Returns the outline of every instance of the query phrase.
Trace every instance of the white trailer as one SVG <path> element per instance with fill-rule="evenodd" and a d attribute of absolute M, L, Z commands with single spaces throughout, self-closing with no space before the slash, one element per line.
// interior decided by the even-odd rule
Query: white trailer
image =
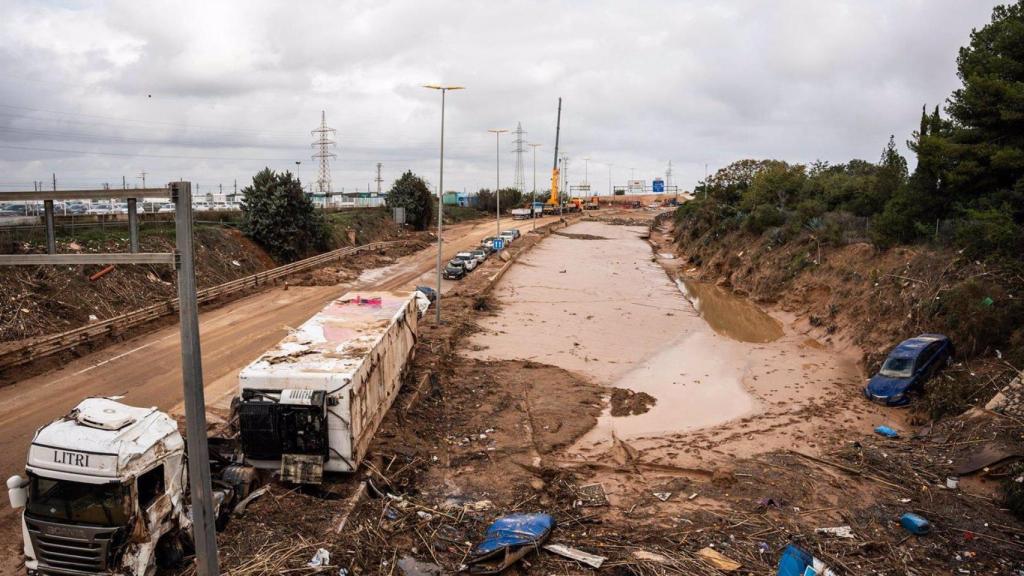
<path fill-rule="evenodd" d="M 372 292 L 347 294 L 331 302 L 320 312 L 240 372 L 239 434 L 246 462 L 258 468 L 280 470 L 282 480 L 299 483 L 320 483 L 323 472 L 352 472 L 357 469 L 376 431 L 399 391 L 404 372 L 415 348 L 418 322 L 417 292 Z"/>

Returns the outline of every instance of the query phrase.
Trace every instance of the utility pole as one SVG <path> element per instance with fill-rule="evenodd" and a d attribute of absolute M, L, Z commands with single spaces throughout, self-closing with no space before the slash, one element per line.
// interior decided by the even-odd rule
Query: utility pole
<path fill-rule="evenodd" d="M 376 166 L 377 168 L 377 176 L 375 180 L 377 185 L 377 195 L 379 196 L 382 192 L 382 178 L 381 173 L 382 167 L 382 163 L 378 162 Z"/>
<path fill-rule="evenodd" d="M 612 172 L 613 164 L 609 163 L 608 166 L 608 195 L 613 197 L 614 193 L 612 186 Z"/>
<path fill-rule="evenodd" d="M 671 186 L 672 178 L 672 163 L 671 159 L 668 163 L 668 166 L 666 170 L 666 180 L 665 184 L 667 188 Z"/>
<path fill-rule="evenodd" d="M 489 129 L 488 131 L 495 134 L 496 138 L 496 186 L 495 190 L 496 208 L 496 215 L 497 235 L 500 235 L 501 230 L 500 225 L 500 134 L 508 132 L 508 129 Z"/>
<path fill-rule="evenodd" d="M 585 175 L 584 184 L 589 184 L 589 180 L 588 176 L 589 172 L 588 169 L 590 157 L 586 157 L 584 158 L 585 164 Z"/>
<path fill-rule="evenodd" d="M 517 123 L 517 129 L 513 132 L 517 138 L 514 140 L 516 157 L 516 167 L 513 187 L 523 193 L 525 192 L 525 175 L 522 156 L 525 151 L 524 145 L 526 144 L 523 135 L 527 133 L 522 129 L 521 123 Z"/>

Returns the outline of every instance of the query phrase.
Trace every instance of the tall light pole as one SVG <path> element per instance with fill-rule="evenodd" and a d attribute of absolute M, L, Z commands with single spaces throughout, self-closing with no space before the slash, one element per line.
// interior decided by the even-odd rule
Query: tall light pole
<path fill-rule="evenodd" d="M 536 193 L 537 193 L 536 184 L 536 148 L 542 145 L 538 143 L 532 143 L 528 145 L 533 148 L 533 194 L 530 207 L 530 214 L 533 221 L 533 229 L 536 230 L 536 222 L 537 216 L 534 212 L 535 204 L 537 200 Z"/>
<path fill-rule="evenodd" d="M 585 175 L 584 184 L 589 184 L 589 180 L 588 175 L 589 174 L 588 169 L 590 157 L 586 157 L 584 158 L 585 164 Z"/>
<path fill-rule="evenodd" d="M 301 178 L 300 171 L 301 161 L 295 161 L 296 169 L 296 178 L 300 183 L 300 189 L 301 187 Z"/>
<path fill-rule="evenodd" d="M 608 195 L 613 196 L 614 194 L 612 186 L 612 172 L 613 164 L 609 162 L 608 167 Z"/>
<path fill-rule="evenodd" d="M 437 268 L 435 309 L 436 313 L 436 322 L 439 326 L 441 322 L 441 291 L 442 269 L 442 228 L 443 206 L 444 129 L 445 111 L 445 98 L 447 90 L 460 90 L 465 88 L 460 86 L 424 85 L 425 88 L 440 90 L 442 94 L 440 153 L 438 195 L 437 236 Z"/>
<path fill-rule="evenodd" d="M 495 190 L 496 210 L 497 235 L 500 235 L 501 230 L 500 229 L 500 134 L 508 132 L 508 129 L 489 129 L 488 131 L 495 134 L 496 138 L 496 186 Z"/>

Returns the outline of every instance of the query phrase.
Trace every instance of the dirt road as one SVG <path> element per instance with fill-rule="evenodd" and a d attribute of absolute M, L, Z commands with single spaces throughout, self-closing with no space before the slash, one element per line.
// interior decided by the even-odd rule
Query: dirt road
<path fill-rule="evenodd" d="M 64 414 L 86 396 L 124 395 L 125 403 L 174 411 L 182 399 L 178 326 L 173 325 L 106 348 L 98 352 L 75 360 L 55 371 L 30 378 L 0 390 L 0 471 L 5 477 L 23 473 L 25 456 L 34 431 L 40 426 Z M 436 250 L 429 248 L 403 258 L 384 269 L 367 272 L 350 285 L 272 288 L 201 314 L 200 324 L 206 394 L 209 405 L 233 391 L 238 370 L 282 338 L 288 327 L 297 326 L 316 312 L 330 299 L 353 289 L 389 290 L 412 286 L 431 277 L 436 263 Z M 19 558 L 20 536 L 15 514 L 5 504 L 0 519 L 0 574 L 14 573 Z M 454 226 L 445 232 L 445 257 L 477 245 L 480 238 L 495 233 L 495 221 L 488 219 Z M 502 228 L 518 226 L 526 229 L 523 222 L 502 221 Z M 539 225 L 558 219 L 549 217 L 540 220 Z"/>

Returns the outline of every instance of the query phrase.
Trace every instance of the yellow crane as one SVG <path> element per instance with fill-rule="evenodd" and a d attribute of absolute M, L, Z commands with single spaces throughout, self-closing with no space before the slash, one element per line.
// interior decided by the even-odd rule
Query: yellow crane
<path fill-rule="evenodd" d="M 556 139 L 554 153 L 554 162 L 551 179 L 551 195 L 547 202 L 549 206 L 557 207 L 560 203 L 559 188 L 558 189 L 559 178 L 558 153 L 560 130 L 561 97 L 559 97 L 558 104 L 558 110 L 556 124 Z"/>

